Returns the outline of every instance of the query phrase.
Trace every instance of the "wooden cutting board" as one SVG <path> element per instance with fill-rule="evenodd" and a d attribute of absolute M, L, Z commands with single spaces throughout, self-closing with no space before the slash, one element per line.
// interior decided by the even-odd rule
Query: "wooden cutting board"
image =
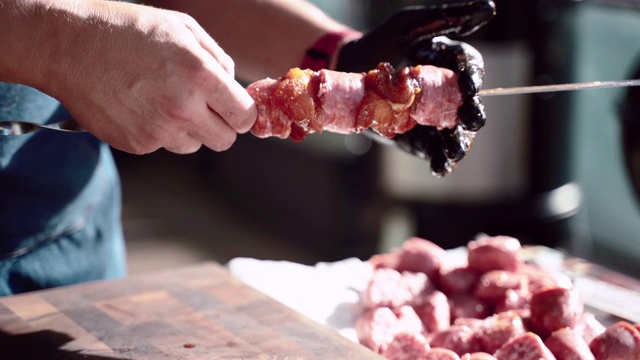
<path fill-rule="evenodd" d="M 202 263 L 194 266 L 119 280 L 90 283 L 0 298 L 0 359 L 229 359 L 240 360 L 383 359 L 379 355 L 342 337 L 334 331 L 308 319 L 232 277 L 223 266 L 213 263 Z"/>

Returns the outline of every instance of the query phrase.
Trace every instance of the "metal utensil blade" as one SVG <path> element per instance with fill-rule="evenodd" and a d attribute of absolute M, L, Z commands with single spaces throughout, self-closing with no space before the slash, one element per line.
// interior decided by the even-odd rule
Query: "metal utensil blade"
<path fill-rule="evenodd" d="M 640 79 L 635 79 L 633 80 L 607 81 L 598 81 L 550 85 L 528 86 L 521 87 L 501 88 L 488 89 L 479 91 L 477 95 L 484 96 L 512 95 L 523 94 L 542 93 L 566 91 L 570 91 L 590 89 L 612 88 L 623 87 L 640 86 Z"/>

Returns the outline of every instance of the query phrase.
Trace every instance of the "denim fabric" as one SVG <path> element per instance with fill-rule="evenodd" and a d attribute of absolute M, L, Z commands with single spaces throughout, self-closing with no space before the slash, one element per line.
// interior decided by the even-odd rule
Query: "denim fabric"
<path fill-rule="evenodd" d="M 88 133 L 67 133 L 42 130 L 31 134 L 9 137 L 0 135 L 0 295 L 15 293 L 93 280 L 124 276 L 125 256 L 120 218 L 120 186 L 115 165 L 108 146 Z M 70 116 L 56 100 L 32 88 L 14 84 L 0 83 L 0 120 L 22 120 L 49 124 Z"/>

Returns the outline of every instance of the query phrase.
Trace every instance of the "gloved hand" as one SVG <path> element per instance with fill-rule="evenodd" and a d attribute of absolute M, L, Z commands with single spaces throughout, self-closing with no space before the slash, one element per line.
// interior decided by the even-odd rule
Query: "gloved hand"
<path fill-rule="evenodd" d="M 466 154 L 473 140 L 475 134 L 484 124 L 486 119 L 482 105 L 477 94 L 481 86 L 484 73 L 484 64 L 481 54 L 468 44 L 445 37 L 465 37 L 487 23 L 495 14 L 495 4 L 490 0 L 473 0 L 460 3 L 410 7 L 395 14 L 357 40 L 344 45 L 340 52 L 336 70 L 351 72 L 365 72 L 376 67 L 379 62 L 389 62 L 397 69 L 404 66 L 423 65 L 432 65 L 450 69 L 458 74 L 458 84 L 463 97 L 463 103 L 458 111 L 459 125 L 452 129 L 439 130 L 434 127 L 418 125 L 411 130 L 403 134 L 396 135 L 392 142 L 403 150 L 426 159 L 430 159 L 432 172 L 437 176 L 447 175 Z"/>

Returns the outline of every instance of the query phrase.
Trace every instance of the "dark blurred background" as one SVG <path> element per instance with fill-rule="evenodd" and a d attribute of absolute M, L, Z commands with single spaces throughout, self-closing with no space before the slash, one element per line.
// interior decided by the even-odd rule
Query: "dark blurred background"
<path fill-rule="evenodd" d="M 374 253 L 387 251 L 412 235 L 422 236 L 448 248 L 462 245 L 480 233 L 515 236 L 525 243 L 554 247 L 640 277 L 640 208 L 633 181 L 640 166 L 636 142 L 640 145 L 640 96 L 635 89 L 605 89 L 549 94 L 483 98 L 489 122 L 479 133 L 472 151 L 451 175 L 441 179 L 430 176 L 428 164 L 394 148 L 384 147 L 358 135 L 313 134 L 300 144 L 277 139 L 258 139 L 248 135 L 240 136 L 233 148 L 221 154 L 204 149 L 193 155 L 179 156 L 162 151 L 141 157 L 115 152 L 123 180 L 124 222 L 132 272 L 210 259 L 224 263 L 237 255 L 309 263 L 338 260 L 353 256 L 365 259 Z M 640 61 L 640 1 L 609 1 L 495 0 L 499 13 L 489 25 L 465 40 L 482 52 L 486 66 L 485 88 L 638 78 Z M 317 5 L 336 18 L 364 31 L 402 7 L 433 1 L 316 0 Z"/>

